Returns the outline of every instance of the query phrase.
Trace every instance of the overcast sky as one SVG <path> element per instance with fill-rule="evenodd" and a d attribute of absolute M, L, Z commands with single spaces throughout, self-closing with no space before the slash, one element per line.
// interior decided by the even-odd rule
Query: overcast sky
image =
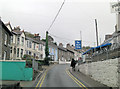
<path fill-rule="evenodd" d="M 105 34 L 111 34 L 115 31 L 114 27 L 116 23 L 116 15 L 115 13 L 111 13 L 110 6 L 110 2 L 116 1 L 118 0 L 66 0 L 66 1 L 59 15 L 51 29 L 49 31 L 52 35 L 56 42 L 61 42 L 65 44 L 68 43 L 74 44 L 74 40 L 79 39 L 80 39 L 80 32 L 81 30 L 82 34 L 83 45 L 88 46 L 86 45 L 94 46 L 96 41 L 95 32 L 95 24 L 94 19 L 97 19 L 98 23 L 99 40 L 101 37 L 101 42 L 103 42 L 105 37 Z M 41 37 L 41 38 L 45 38 L 45 33 L 46 31 L 49 27 L 59 9 L 63 1 L 64 0 L 0 0 L 0 15 L 4 23 L 9 22 L 10 20 L 12 27 L 19 26 L 26 31 L 33 33 L 39 33 Z"/>

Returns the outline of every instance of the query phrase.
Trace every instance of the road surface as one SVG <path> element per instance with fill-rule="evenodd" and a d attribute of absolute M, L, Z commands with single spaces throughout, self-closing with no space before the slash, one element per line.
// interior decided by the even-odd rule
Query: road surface
<path fill-rule="evenodd" d="M 39 78 L 35 85 L 36 89 L 39 87 L 82 87 L 80 88 L 78 89 L 87 89 L 86 85 L 81 82 L 70 73 L 68 69 L 70 68 L 70 66 L 68 63 L 67 65 L 63 64 L 59 65 L 61 64 L 57 65 L 55 65 L 51 67 L 47 70 L 45 71 L 43 75 Z"/>

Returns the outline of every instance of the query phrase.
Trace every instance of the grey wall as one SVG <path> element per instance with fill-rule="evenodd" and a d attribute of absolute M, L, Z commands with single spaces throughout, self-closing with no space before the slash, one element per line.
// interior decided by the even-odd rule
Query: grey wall
<path fill-rule="evenodd" d="M 84 74 L 89 76 L 95 80 L 100 82 L 108 86 L 112 87 L 116 87 L 120 86 L 119 81 L 120 83 L 120 73 L 118 71 L 119 68 L 117 67 L 120 66 L 120 62 L 118 62 L 118 60 L 120 61 L 120 58 L 115 58 L 117 59 L 112 59 L 108 60 L 95 62 L 82 64 L 77 67 L 78 68 L 80 72 L 84 73 Z"/>

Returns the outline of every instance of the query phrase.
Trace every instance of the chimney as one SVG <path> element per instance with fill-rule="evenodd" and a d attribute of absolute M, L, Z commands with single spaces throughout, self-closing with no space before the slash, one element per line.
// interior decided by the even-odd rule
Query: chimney
<path fill-rule="evenodd" d="M 21 31 L 24 32 L 24 29 Z"/>
<path fill-rule="evenodd" d="M 38 34 L 34 34 L 34 38 L 37 40 L 40 40 L 39 32 Z"/>
<path fill-rule="evenodd" d="M 70 48 L 70 44 L 69 43 L 65 46 L 68 48 Z"/>
<path fill-rule="evenodd" d="M 63 44 L 61 43 L 58 44 L 60 45 L 58 46 L 63 47 Z"/>

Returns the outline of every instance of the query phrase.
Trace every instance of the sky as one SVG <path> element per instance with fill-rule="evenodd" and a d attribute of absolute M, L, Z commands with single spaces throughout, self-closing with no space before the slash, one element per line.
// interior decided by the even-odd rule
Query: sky
<path fill-rule="evenodd" d="M 82 39 L 82 45 L 85 46 L 96 46 L 96 42 L 95 25 L 95 21 L 93 20 L 97 19 L 99 39 L 99 44 L 103 42 L 106 34 L 112 34 L 115 30 L 116 19 L 116 15 L 115 13 L 111 13 L 110 4 L 110 2 L 117 2 L 117 0 L 65 0 L 65 3 L 55 22 L 52 27 L 49 31 L 49 35 L 51 35 L 57 43 L 63 42 L 64 46 L 68 43 L 73 44 L 74 46 L 74 41 L 77 40 Z M 58 11 L 61 5 L 64 0 L 0 0 L 0 16 L 3 22 L 6 23 L 10 21 L 12 27 L 20 26 L 20 28 L 32 33 L 39 33 L 41 37 L 42 38 L 40 39 L 45 38 L 45 34 L 54 18 Z M 80 32 L 81 30 L 81 34 L 80 36 Z M 101 38 L 101 42 L 100 40 Z"/>

